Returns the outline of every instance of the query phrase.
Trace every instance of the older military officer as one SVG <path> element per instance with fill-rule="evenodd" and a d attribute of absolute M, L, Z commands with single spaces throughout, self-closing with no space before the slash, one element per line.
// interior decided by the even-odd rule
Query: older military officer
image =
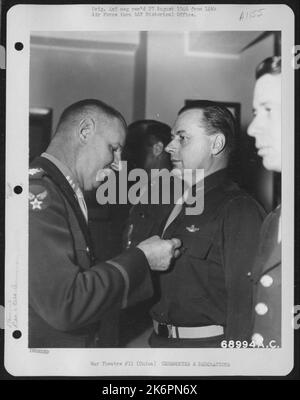
<path fill-rule="evenodd" d="M 54 136 L 46 152 L 34 160 L 29 172 L 29 347 L 104 347 L 117 345 L 116 325 L 118 310 L 153 295 L 149 268 L 163 270 L 168 267 L 175 250 L 180 244 L 179 240 L 164 241 L 154 236 L 135 247 L 106 262 L 100 262 L 95 259 L 87 224 L 88 217 L 82 191 L 98 187 L 100 183 L 98 177 L 102 175 L 104 169 L 117 169 L 121 147 L 125 144 L 126 124 L 120 113 L 99 100 L 83 100 L 72 105 L 63 112 Z"/>
<path fill-rule="evenodd" d="M 281 347 L 281 232 L 280 227 L 281 209 L 279 205 L 275 210 L 268 215 L 263 224 L 261 232 L 260 245 L 253 274 L 254 288 L 253 322 L 252 339 L 257 346 L 264 346 Z M 253 120 L 248 129 L 248 134 L 255 138 L 255 144 L 262 159 L 265 168 L 272 171 L 281 172 L 281 57 L 269 57 L 259 64 L 256 71 L 256 82 L 253 100 Z"/>
<path fill-rule="evenodd" d="M 182 240 L 182 248 L 181 255 L 173 264 L 169 270 L 160 274 L 160 298 L 151 311 L 153 322 L 153 332 L 149 341 L 151 347 L 220 347 L 222 340 L 243 340 L 247 338 L 251 321 L 252 287 L 250 280 L 254 254 L 258 244 L 258 236 L 264 215 L 262 208 L 245 192 L 238 187 L 228 176 L 227 167 L 230 154 L 234 146 L 235 121 L 232 115 L 226 108 L 211 102 L 203 102 L 197 106 L 182 108 L 172 130 L 172 140 L 166 149 L 170 154 L 174 167 L 181 172 L 187 169 L 204 169 L 204 211 L 197 215 L 187 215 L 185 202 L 176 212 L 175 206 L 169 217 L 164 230 L 164 238 L 175 236 Z"/>

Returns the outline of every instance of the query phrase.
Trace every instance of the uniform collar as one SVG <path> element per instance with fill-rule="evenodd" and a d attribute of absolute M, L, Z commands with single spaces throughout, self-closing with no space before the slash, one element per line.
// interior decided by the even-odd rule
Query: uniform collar
<path fill-rule="evenodd" d="M 223 169 L 217 171 L 205 177 L 204 180 L 200 180 L 195 184 L 191 187 L 190 187 L 186 190 L 185 191 L 183 196 L 179 201 L 183 198 L 186 200 L 186 199 L 191 193 L 194 197 L 199 195 L 197 193 L 201 191 L 203 194 L 203 188 L 204 190 L 204 194 L 205 194 L 216 187 L 217 187 L 224 184 L 229 178 L 228 174 L 228 170 L 227 168 L 223 168 Z"/>
<path fill-rule="evenodd" d="M 74 176 L 73 174 L 68 167 L 55 157 L 52 155 L 48 153 L 45 152 L 40 155 L 45 158 L 46 158 L 52 162 L 60 171 L 65 177 L 68 182 L 74 191 L 75 192 L 79 191 L 77 190 L 79 189 L 81 191 L 79 184 L 77 180 Z"/>
<path fill-rule="evenodd" d="M 204 192 L 206 193 L 216 187 L 222 185 L 227 179 L 228 181 L 228 170 L 227 168 L 223 168 L 204 178 Z"/>

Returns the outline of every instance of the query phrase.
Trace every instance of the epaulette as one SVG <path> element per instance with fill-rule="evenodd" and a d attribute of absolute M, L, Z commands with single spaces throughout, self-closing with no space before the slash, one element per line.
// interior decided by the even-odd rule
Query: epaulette
<path fill-rule="evenodd" d="M 30 178 L 29 187 L 29 207 L 30 211 L 40 211 L 46 209 L 51 203 L 51 199 L 49 191 L 44 184 L 43 180 L 41 178 L 47 173 L 43 169 L 39 167 L 40 168 L 29 168 L 29 180 Z"/>

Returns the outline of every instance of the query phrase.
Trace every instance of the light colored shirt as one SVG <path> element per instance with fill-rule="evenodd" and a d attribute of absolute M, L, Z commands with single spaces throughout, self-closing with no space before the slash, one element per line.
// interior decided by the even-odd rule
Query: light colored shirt
<path fill-rule="evenodd" d="M 87 223 L 88 221 L 88 213 L 87 208 L 82 191 L 81 190 L 79 184 L 77 180 L 74 176 L 70 169 L 59 160 L 55 157 L 45 152 L 40 155 L 45 158 L 46 158 L 52 162 L 61 172 L 63 174 L 74 191 L 76 195 L 79 205 L 86 220 Z"/>

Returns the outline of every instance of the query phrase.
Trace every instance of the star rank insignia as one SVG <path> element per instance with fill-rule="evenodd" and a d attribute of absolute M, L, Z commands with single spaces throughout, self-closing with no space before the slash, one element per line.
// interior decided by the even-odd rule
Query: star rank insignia
<path fill-rule="evenodd" d="M 194 226 L 196 225 L 192 225 L 185 228 L 189 231 L 189 232 L 194 233 L 200 230 L 200 228 L 196 227 Z"/>
<path fill-rule="evenodd" d="M 34 211 L 40 211 L 47 208 L 49 206 L 50 202 L 50 197 L 49 193 L 46 189 L 46 188 L 41 185 L 32 185 L 30 186 L 29 199 L 29 208 Z"/>

